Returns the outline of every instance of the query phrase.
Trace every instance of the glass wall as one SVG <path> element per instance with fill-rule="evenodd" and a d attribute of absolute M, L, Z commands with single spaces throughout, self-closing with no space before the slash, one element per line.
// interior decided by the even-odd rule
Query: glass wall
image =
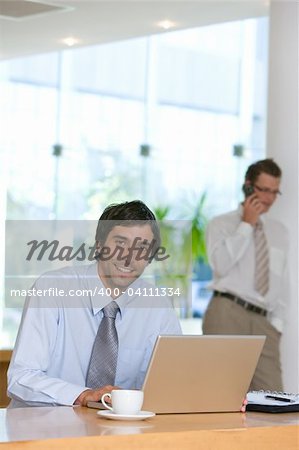
<path fill-rule="evenodd" d="M 1 223 L 0 251 L 4 261 L 4 219 L 97 219 L 105 206 L 109 203 L 138 198 L 142 199 L 153 209 L 168 207 L 168 219 L 189 219 L 202 193 L 206 192 L 205 213 L 209 217 L 235 207 L 240 199 L 242 179 L 245 169 L 250 162 L 263 157 L 265 150 L 266 79 L 268 20 L 261 18 L 163 34 L 114 43 L 28 57 L 0 63 L 0 118 L 2 131 L 0 138 L 1 201 L 3 205 Z M 3 293 L 4 266 L 2 262 L 1 275 L 0 346 L 12 346 L 21 313 L 17 309 L 6 308 Z"/>

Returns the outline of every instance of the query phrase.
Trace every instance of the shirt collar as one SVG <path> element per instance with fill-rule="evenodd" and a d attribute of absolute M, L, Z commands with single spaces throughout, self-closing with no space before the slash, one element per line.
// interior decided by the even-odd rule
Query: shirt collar
<path fill-rule="evenodd" d="M 90 264 L 86 274 L 86 281 L 87 289 L 91 291 L 90 297 L 91 307 L 94 315 L 98 314 L 101 310 L 113 300 L 113 298 L 106 294 L 106 288 L 103 283 L 98 273 L 98 269 L 97 262 Z M 119 305 L 121 317 L 122 316 L 127 305 L 133 298 L 133 296 L 129 296 L 126 289 L 126 292 L 114 300 Z M 138 277 L 129 287 L 135 290 L 140 286 L 141 281 Z M 94 292 L 97 295 L 93 295 Z"/>

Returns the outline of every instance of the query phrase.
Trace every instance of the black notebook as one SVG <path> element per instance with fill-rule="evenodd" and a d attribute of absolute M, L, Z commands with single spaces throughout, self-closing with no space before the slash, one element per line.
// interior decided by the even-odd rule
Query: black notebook
<path fill-rule="evenodd" d="M 247 393 L 247 399 L 248 403 L 246 407 L 246 411 L 253 411 L 275 413 L 299 412 L 299 394 L 291 394 L 282 392 L 270 391 L 251 391 Z"/>

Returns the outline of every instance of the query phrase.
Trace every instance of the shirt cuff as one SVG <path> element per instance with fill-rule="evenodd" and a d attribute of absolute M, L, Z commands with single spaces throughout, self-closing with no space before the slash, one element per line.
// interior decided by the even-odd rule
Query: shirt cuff
<path fill-rule="evenodd" d="M 283 329 L 283 321 L 280 319 L 276 317 L 273 317 L 269 319 L 269 320 L 272 326 L 280 333 L 282 333 Z"/>
<path fill-rule="evenodd" d="M 238 227 L 238 233 L 239 233 L 247 237 L 248 236 L 252 234 L 254 229 L 252 225 L 246 222 L 242 221 L 241 221 Z"/>
<path fill-rule="evenodd" d="M 76 400 L 82 392 L 88 390 L 89 388 L 71 384 L 68 384 L 68 386 L 58 393 L 57 398 L 57 403 L 60 405 L 68 406 L 72 406 Z"/>

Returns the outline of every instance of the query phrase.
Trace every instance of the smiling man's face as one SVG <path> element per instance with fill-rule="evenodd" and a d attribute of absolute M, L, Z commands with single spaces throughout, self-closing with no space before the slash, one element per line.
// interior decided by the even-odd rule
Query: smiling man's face
<path fill-rule="evenodd" d="M 98 261 L 98 273 L 105 287 L 114 290 L 119 289 L 120 294 L 126 290 L 128 286 L 142 274 L 149 261 L 139 256 L 144 255 L 148 249 L 154 237 L 152 230 L 149 224 L 144 225 L 128 226 L 116 226 L 110 231 L 104 244 L 99 248 L 104 247 L 108 249 L 109 253 Z M 130 253 L 131 248 L 134 248 L 134 251 Z M 122 259 L 119 258 L 122 254 Z M 130 256 L 126 258 L 129 254 Z"/>

